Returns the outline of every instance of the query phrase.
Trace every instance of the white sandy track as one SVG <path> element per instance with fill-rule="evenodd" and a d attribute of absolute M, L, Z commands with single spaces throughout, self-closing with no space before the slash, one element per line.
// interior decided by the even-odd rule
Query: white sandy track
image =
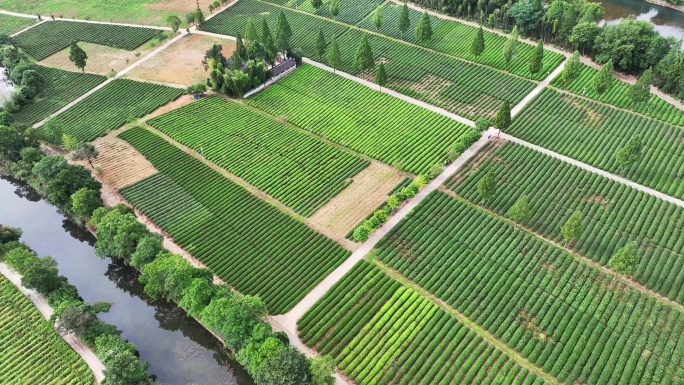
<path fill-rule="evenodd" d="M 26 288 L 21 285 L 21 275 L 14 271 L 5 263 L 0 262 L 0 273 L 6 277 L 10 281 L 29 299 L 40 312 L 46 320 L 49 320 L 54 311 L 47 303 L 42 295 L 33 290 Z M 61 336 L 83 360 L 92 371 L 99 384 L 104 378 L 104 366 L 94 352 L 77 337 L 72 333 Z"/>

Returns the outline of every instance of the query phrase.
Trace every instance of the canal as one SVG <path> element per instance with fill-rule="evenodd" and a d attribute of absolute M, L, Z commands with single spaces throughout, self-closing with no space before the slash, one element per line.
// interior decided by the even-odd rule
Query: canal
<path fill-rule="evenodd" d="M 192 318 L 174 304 L 166 301 L 154 301 L 145 295 L 135 270 L 109 258 L 101 259 L 94 254 L 94 237 L 65 218 L 54 206 L 43 200 L 31 189 L 20 182 L 0 176 L 0 224 L 23 228 L 23 234 L 21 240 L 41 256 L 50 255 L 59 263 L 59 272 L 78 288 L 79 293 L 87 302 L 106 301 L 113 304 L 110 311 L 99 315 L 101 319 L 116 326 L 123 331 L 122 337 L 135 344 L 140 352 L 141 358 L 151 363 L 150 373 L 156 375 L 159 383 L 166 385 L 188 385 L 193 383 L 203 385 L 253 385 L 253 381 L 240 365 L 233 361 L 217 340 Z"/>

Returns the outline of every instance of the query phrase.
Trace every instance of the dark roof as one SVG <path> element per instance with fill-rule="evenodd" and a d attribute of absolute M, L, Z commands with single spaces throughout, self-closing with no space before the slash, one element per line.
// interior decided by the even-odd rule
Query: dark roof
<path fill-rule="evenodd" d="M 296 62 L 294 59 L 290 58 L 276 66 L 271 69 L 272 76 L 277 76 L 294 66 L 296 66 Z"/>

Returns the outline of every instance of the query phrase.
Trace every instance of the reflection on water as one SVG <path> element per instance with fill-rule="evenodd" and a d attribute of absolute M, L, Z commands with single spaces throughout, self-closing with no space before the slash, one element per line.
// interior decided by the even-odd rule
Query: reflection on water
<path fill-rule="evenodd" d="M 654 24 L 656 29 L 664 36 L 673 37 L 680 39 L 684 38 L 684 13 L 669 8 L 651 4 L 641 0 L 601 0 L 600 2 L 604 5 L 605 11 L 605 21 L 610 24 L 614 24 L 627 17 L 634 17 L 638 20 L 650 21 Z"/>
<path fill-rule="evenodd" d="M 135 270 L 109 258 L 101 259 L 94 255 L 94 238 L 90 233 L 75 225 L 58 212 L 55 207 L 44 201 L 32 190 L 19 182 L 6 178 L 0 178 L 0 223 L 24 229 L 22 240 L 40 255 L 50 255 L 58 261 L 60 273 L 79 289 L 79 293 L 87 302 L 106 301 L 113 303 L 111 311 L 99 314 L 103 320 L 116 326 L 123 331 L 122 337 L 138 346 L 141 357 L 151 363 L 150 372 L 157 376 L 159 383 L 167 385 L 186 385 L 193 383 L 204 385 L 254 385 L 248 375 L 237 363 L 232 360 L 215 338 L 174 304 L 164 301 L 153 301 L 145 295 Z"/>
<path fill-rule="evenodd" d="M 7 77 L 5 68 L 0 67 L 0 105 L 3 105 L 5 102 L 10 100 L 14 88 L 12 84 Z"/>

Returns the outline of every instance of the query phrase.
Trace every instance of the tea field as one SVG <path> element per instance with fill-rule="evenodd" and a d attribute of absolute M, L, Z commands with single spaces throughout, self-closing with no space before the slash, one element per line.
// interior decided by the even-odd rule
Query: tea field
<path fill-rule="evenodd" d="M 202 151 L 204 156 L 280 201 L 302 215 L 309 216 L 348 185 L 351 178 L 364 168 L 368 166 L 369 162 L 329 145 L 302 132 L 243 106 L 216 96 L 210 96 L 152 119 L 148 123 L 188 147 Z"/>
<path fill-rule="evenodd" d="M 500 339 L 530 361 L 563 383 L 604 384 L 666 383 L 681 381 L 683 345 L 678 342 L 684 326 L 684 312 L 621 282 L 552 245 L 459 199 L 440 192 L 433 192 L 407 217 L 386 236 L 377 247 L 377 258 L 403 274 Z"/>
<path fill-rule="evenodd" d="M 18 17 L 4 14 L 0 14 L 0 34 L 10 34 L 15 33 L 37 22 L 37 20 L 32 18 Z"/>
<path fill-rule="evenodd" d="M 50 20 L 18 35 L 14 38 L 14 42 L 26 52 L 37 60 L 41 60 L 68 47 L 73 42 L 82 41 L 131 51 L 151 39 L 157 36 L 159 31 L 152 28 L 134 27 L 104 24 L 96 24 L 59 20 L 54 21 Z"/>
<path fill-rule="evenodd" d="M 10 385 L 33 384 L 75 385 L 90 385 L 94 382 L 92 372 L 79 356 L 65 341 L 61 339 L 52 326 L 23 294 L 8 280 L 0 274 L 0 352 L 2 352 L 0 362 L 0 383 Z"/>
<path fill-rule="evenodd" d="M 511 143 L 507 143 L 495 149 L 485 149 L 488 158 L 475 168 L 472 160 L 446 184 L 462 197 L 476 204 L 482 204 L 476 185 L 486 172 L 494 170 L 498 186 L 495 196 L 484 205 L 503 216 L 522 195 L 527 195 L 530 203 L 530 218 L 524 225 L 550 239 L 563 244 L 560 228 L 576 209 L 582 212 L 584 231 L 576 244 L 571 246 L 584 255 L 604 265 L 608 263 L 609 258 L 627 243 L 636 239 L 639 246 L 641 261 L 635 277 L 638 282 L 679 303 L 684 303 L 684 235 L 684 209 L 650 195 L 527 148 Z"/>
<path fill-rule="evenodd" d="M 516 117 L 508 131 L 511 135 L 629 179 L 667 194 L 680 198 L 684 197 L 684 184 L 681 179 L 684 174 L 684 132 L 681 128 L 598 102 L 575 96 L 569 95 L 547 88 L 526 108 Z M 632 165 L 622 169 L 616 158 L 616 153 L 635 135 L 641 135 L 643 158 Z"/>
<path fill-rule="evenodd" d="M 132 145 L 154 165 L 158 173 L 121 190 L 123 196 L 145 215 L 170 234 L 174 241 L 204 263 L 216 274 L 243 294 L 259 295 L 271 313 L 278 314 L 289 310 L 316 284 L 347 258 L 350 253 L 331 240 L 327 238 L 245 190 L 191 156 L 146 129 L 137 127 L 123 133 L 119 136 Z"/>
<path fill-rule="evenodd" d="M 494 347 L 451 315 L 410 289 L 389 278 L 375 266 L 362 260 L 298 321 L 299 335 L 305 343 L 323 354 L 330 354 L 337 360 L 339 368 L 358 385 L 399 383 L 408 385 L 419 384 L 544 384 L 545 382 Z"/>
<path fill-rule="evenodd" d="M 182 95 L 184 90 L 167 86 L 141 82 L 125 79 L 116 79 L 87 97 L 61 114 L 53 118 L 54 122 L 62 126 L 65 133 L 69 134 L 83 141 L 89 141 L 138 118 L 142 117 Z"/>
<path fill-rule="evenodd" d="M 416 174 L 425 172 L 435 164 L 443 164 L 447 150 L 468 130 L 467 126 L 428 110 L 375 91 L 352 81 L 307 64 L 262 92 L 247 100 L 248 104 L 287 121 L 313 133 L 387 163 Z"/>
<path fill-rule="evenodd" d="M 14 116 L 16 121 L 23 124 L 32 124 L 42 120 L 60 109 L 106 80 L 106 76 L 68 71 L 42 66 L 37 66 L 38 73 L 43 76 L 45 83 L 44 90 L 34 101 L 27 105 L 22 107 Z"/>

